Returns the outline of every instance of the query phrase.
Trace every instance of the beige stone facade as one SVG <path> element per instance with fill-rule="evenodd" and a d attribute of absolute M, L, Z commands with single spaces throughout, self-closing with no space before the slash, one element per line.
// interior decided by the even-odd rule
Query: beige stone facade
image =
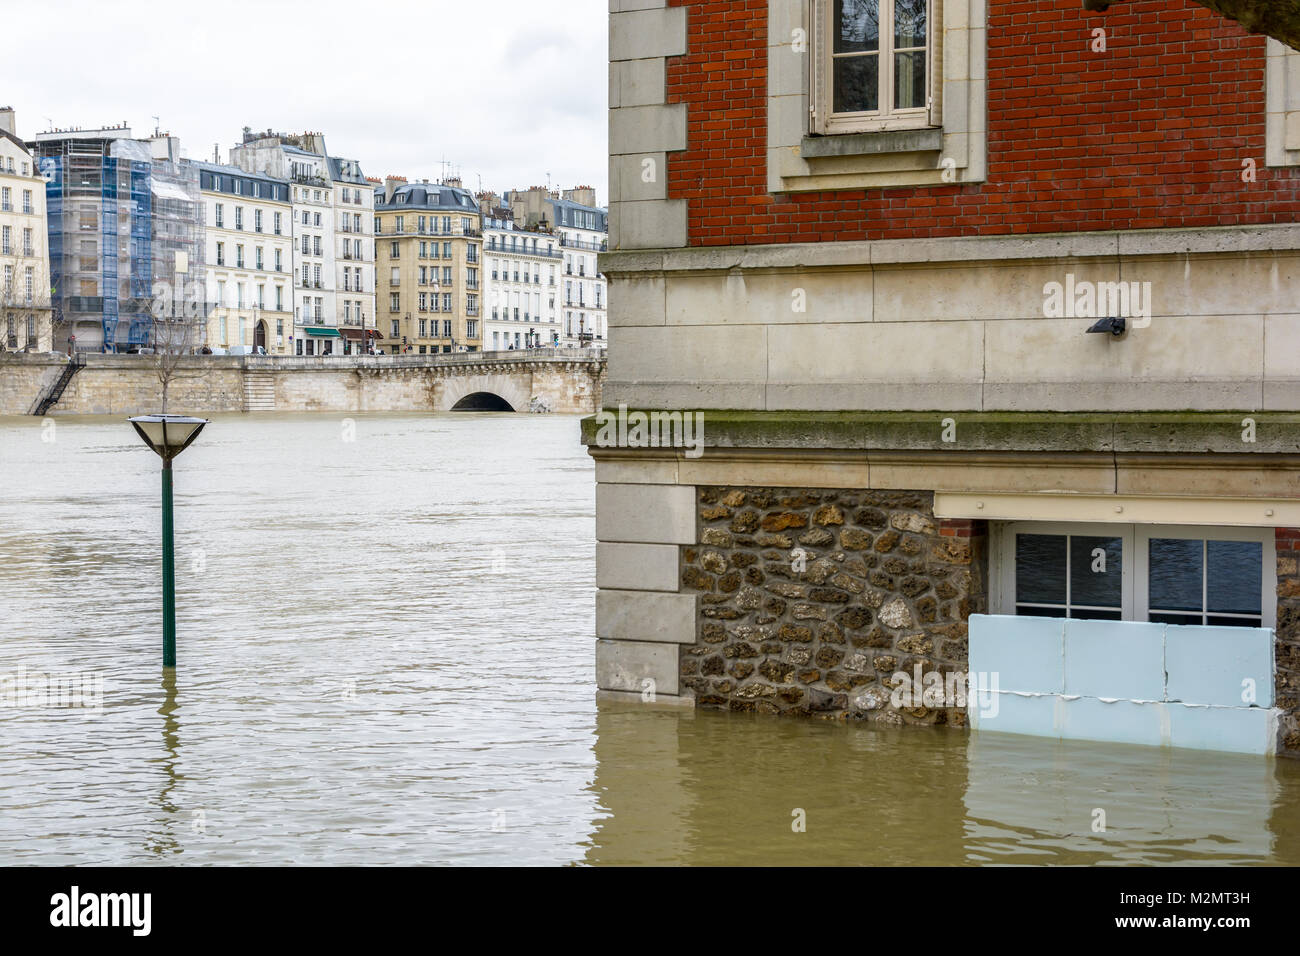
<path fill-rule="evenodd" d="M 777 410 L 854 408 L 1040 411 L 1220 409 L 1290 410 L 1300 406 L 1300 371 L 1293 360 L 1300 334 L 1294 284 L 1300 280 L 1300 226 L 1171 230 L 1144 236 L 1104 231 L 1054 236 L 941 239 L 617 253 L 601 260 L 613 282 L 610 321 L 622 346 L 611 354 L 611 401 L 647 407 Z M 1151 315 L 1134 318 L 1125 336 L 1084 335 L 1080 317 L 1045 315 L 1048 283 L 1111 283 L 1149 283 Z"/>
<path fill-rule="evenodd" d="M 268 354 L 290 354 L 293 325 L 293 242 L 292 206 L 288 198 L 289 184 L 235 167 L 203 163 L 199 165 L 205 221 L 208 302 L 212 305 L 207 318 L 204 346 L 228 350 L 234 347 L 263 347 Z"/>
<path fill-rule="evenodd" d="M 16 134 L 13 110 L 0 109 L 0 348 L 10 351 L 48 352 L 52 347 L 49 257 L 47 239 L 45 184 L 31 155 Z"/>
<path fill-rule="evenodd" d="M 447 184 L 413 183 L 391 177 L 375 192 L 376 310 L 379 347 L 387 354 L 424 354 L 483 350 L 484 305 L 482 217 L 475 197 L 456 182 Z"/>

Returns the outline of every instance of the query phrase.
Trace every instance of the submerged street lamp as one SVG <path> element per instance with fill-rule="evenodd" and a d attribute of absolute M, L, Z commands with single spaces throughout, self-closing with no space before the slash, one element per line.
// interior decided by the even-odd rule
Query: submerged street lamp
<path fill-rule="evenodd" d="M 162 458 L 163 614 L 163 668 L 175 668 L 175 591 L 173 525 L 172 460 L 192 444 L 209 420 L 199 418 L 171 415 L 148 415 L 129 419 L 142 440 Z"/>

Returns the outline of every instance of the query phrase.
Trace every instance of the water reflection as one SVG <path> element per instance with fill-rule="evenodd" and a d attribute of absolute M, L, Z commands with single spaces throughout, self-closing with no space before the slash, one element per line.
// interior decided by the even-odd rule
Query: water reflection
<path fill-rule="evenodd" d="M 180 811 L 172 796 L 178 782 L 179 725 L 176 672 L 174 668 L 163 668 L 160 684 L 164 699 L 156 712 L 162 717 L 162 754 L 158 761 L 162 770 L 162 785 L 156 801 L 158 812 L 156 832 L 151 836 L 146 845 L 148 851 L 158 857 L 181 852 L 181 848 L 172 834 L 179 821 Z"/>
<path fill-rule="evenodd" d="M 652 714 L 619 706 L 602 706 L 597 718 L 596 773 L 592 788 L 603 812 L 595 822 L 584 860 L 593 864 L 843 864 L 847 865 L 1300 863 L 1300 765 L 1245 756 L 1049 740 L 992 733 L 968 735 L 944 729 L 866 727 L 707 712 Z M 794 832 L 792 813 L 806 812 L 806 832 Z"/>

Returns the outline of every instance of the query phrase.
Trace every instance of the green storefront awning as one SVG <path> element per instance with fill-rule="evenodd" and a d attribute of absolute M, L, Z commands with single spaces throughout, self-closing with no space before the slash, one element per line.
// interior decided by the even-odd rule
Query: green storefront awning
<path fill-rule="evenodd" d="M 311 336 L 330 337 L 342 337 L 338 329 L 330 328 L 310 327 L 305 330 L 307 335 Z"/>

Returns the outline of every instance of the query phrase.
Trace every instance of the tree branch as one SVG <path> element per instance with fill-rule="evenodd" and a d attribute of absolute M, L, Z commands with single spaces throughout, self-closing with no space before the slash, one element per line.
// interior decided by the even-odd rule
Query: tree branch
<path fill-rule="evenodd" d="M 1295 49 L 1300 50 L 1300 0 L 1192 0 L 1200 5 L 1237 22 L 1250 33 L 1267 35 Z M 1102 12 L 1118 0 L 1083 0 L 1084 10 Z"/>

